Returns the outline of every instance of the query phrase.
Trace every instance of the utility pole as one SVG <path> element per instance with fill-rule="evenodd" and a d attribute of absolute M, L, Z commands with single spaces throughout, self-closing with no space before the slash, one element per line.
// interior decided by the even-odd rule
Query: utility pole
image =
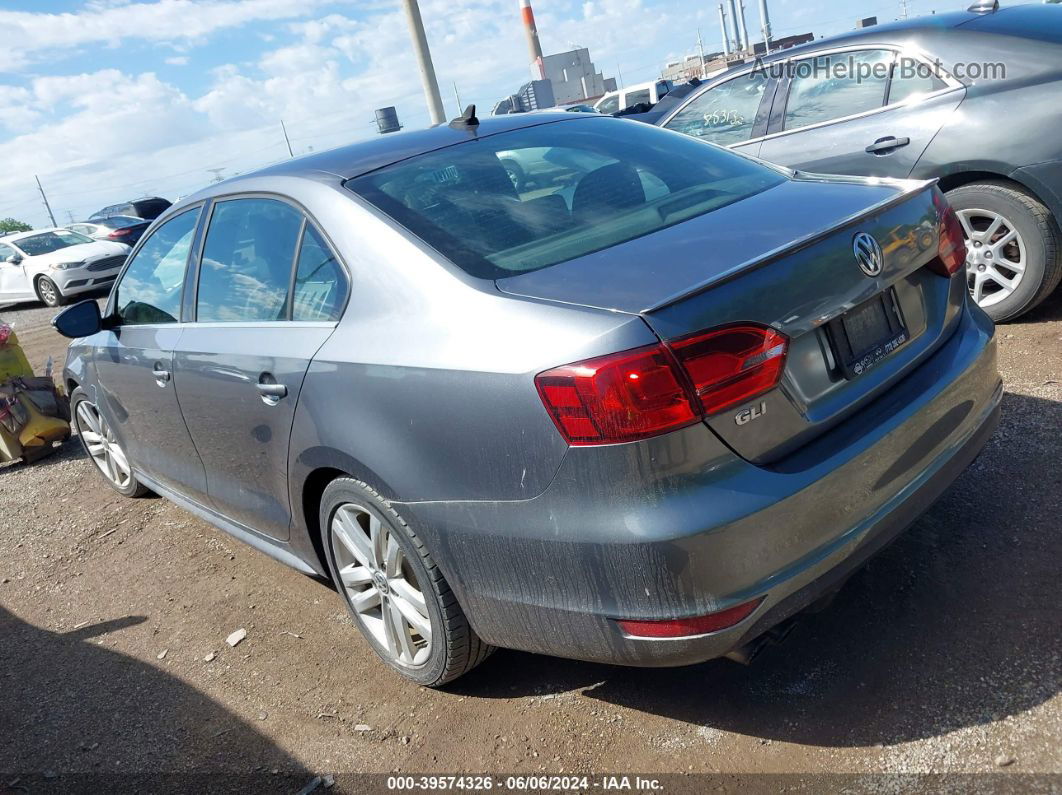
<path fill-rule="evenodd" d="M 424 91 L 432 124 L 441 124 L 446 118 L 437 80 L 429 49 L 425 31 L 417 0 L 402 0 L 419 67 Z"/>
<path fill-rule="evenodd" d="M 43 202 L 46 208 L 53 227 L 57 226 L 57 224 L 38 176 L 34 176 L 41 194 Z"/>
<path fill-rule="evenodd" d="M 624 88 L 624 82 L 621 70 L 617 61 L 617 73 L 619 80 L 619 88 L 622 89 Z"/>
<path fill-rule="evenodd" d="M 730 55 L 731 51 L 729 38 L 727 30 L 727 15 L 724 9 L 724 4 L 720 2 L 718 8 L 720 25 L 722 33 L 722 39 L 724 56 L 727 57 Z"/>
<path fill-rule="evenodd" d="M 902 17 L 904 20 L 908 19 L 908 11 L 907 0 L 900 0 L 901 7 L 902 11 Z"/>
<path fill-rule="evenodd" d="M 699 50 L 701 79 L 704 79 L 706 72 L 704 51 L 700 28 L 698 26 L 697 33 L 697 41 Z"/>
<path fill-rule="evenodd" d="M 293 152 L 290 140 L 287 133 L 285 124 L 282 118 L 280 121 L 284 137 L 289 153 L 289 157 L 294 157 Z"/>
<path fill-rule="evenodd" d="M 459 114 L 463 112 L 464 108 L 463 108 L 457 87 L 456 82 L 453 82 L 453 87 L 457 104 Z"/>
<path fill-rule="evenodd" d="M 764 42 L 764 55 L 768 54 L 770 50 L 771 38 L 771 29 L 767 4 L 767 0 L 759 0 L 759 8 L 761 20 L 761 30 Z"/>

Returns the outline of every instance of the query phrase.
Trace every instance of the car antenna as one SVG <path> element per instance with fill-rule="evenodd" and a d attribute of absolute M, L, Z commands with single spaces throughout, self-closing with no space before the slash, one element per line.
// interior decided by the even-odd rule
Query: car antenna
<path fill-rule="evenodd" d="M 476 115 L 476 108 L 475 104 L 470 104 L 465 109 L 461 116 L 455 118 L 448 123 L 451 128 L 458 129 L 474 127 L 478 126 L 480 122 Z"/>

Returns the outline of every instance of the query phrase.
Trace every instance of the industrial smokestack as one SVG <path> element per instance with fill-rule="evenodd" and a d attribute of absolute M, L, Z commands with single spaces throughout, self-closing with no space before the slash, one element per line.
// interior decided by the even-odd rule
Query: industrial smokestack
<path fill-rule="evenodd" d="M 759 8 L 761 19 L 761 32 L 763 37 L 765 53 L 769 52 L 770 46 L 771 33 L 770 22 L 768 12 L 767 0 L 759 0 Z"/>
<path fill-rule="evenodd" d="M 731 25 L 730 36 L 733 43 L 733 48 L 735 52 L 739 51 L 741 48 L 737 13 L 735 0 L 729 0 Z"/>
<path fill-rule="evenodd" d="M 519 0 L 519 4 L 531 57 L 531 71 L 534 79 L 545 79 L 543 60 L 543 54 L 538 35 L 530 0 Z"/>
<path fill-rule="evenodd" d="M 750 49 L 743 4 L 742 0 L 736 0 L 738 15 L 739 28 L 741 35 L 741 49 L 747 51 Z"/>
<path fill-rule="evenodd" d="M 727 32 L 727 27 L 726 14 L 723 3 L 719 3 L 718 7 L 720 24 L 722 35 L 723 49 L 724 55 L 729 56 L 730 54 L 730 44 Z"/>

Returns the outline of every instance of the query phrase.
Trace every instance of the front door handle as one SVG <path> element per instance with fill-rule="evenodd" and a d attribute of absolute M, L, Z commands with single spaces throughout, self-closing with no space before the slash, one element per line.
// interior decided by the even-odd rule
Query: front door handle
<path fill-rule="evenodd" d="M 277 383 L 275 377 L 268 373 L 263 373 L 259 381 L 256 386 L 264 402 L 268 405 L 276 405 L 283 398 L 287 395 L 287 387 L 283 384 Z"/>
<path fill-rule="evenodd" d="M 886 154 L 890 153 L 896 149 L 910 144 L 910 137 L 901 137 L 887 136 L 877 140 L 872 144 L 866 147 L 865 152 L 871 154 Z"/>
<path fill-rule="evenodd" d="M 171 372 L 163 368 L 162 363 L 156 362 L 153 366 L 153 375 L 158 386 L 164 388 L 171 378 Z"/>

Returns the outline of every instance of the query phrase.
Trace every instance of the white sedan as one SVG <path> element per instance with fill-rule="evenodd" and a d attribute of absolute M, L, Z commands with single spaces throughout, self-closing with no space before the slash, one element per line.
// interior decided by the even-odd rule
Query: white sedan
<path fill-rule="evenodd" d="M 131 248 L 122 243 L 93 240 L 84 235 L 61 227 L 14 234 L 0 238 L 0 304 L 38 299 L 49 306 L 59 306 L 71 295 L 98 289 L 114 282 Z"/>

